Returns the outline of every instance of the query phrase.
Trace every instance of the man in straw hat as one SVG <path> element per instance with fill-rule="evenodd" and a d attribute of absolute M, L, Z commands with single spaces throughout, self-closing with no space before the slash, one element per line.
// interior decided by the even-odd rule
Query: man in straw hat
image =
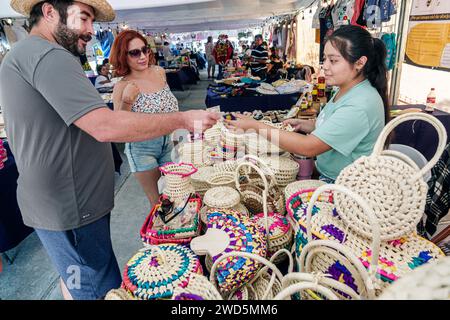
<path fill-rule="evenodd" d="M 66 298 L 71 296 L 75 299 L 100 299 L 111 289 L 121 285 L 121 274 L 112 248 L 110 234 L 110 214 L 114 204 L 114 166 L 110 142 L 130 142 L 147 140 L 166 135 L 179 128 L 194 130 L 194 126 L 203 130 L 215 124 L 219 116 L 205 111 L 193 111 L 160 115 L 152 115 L 122 111 L 110 111 L 86 76 L 76 56 L 83 54 L 94 32 L 93 21 L 107 22 L 115 19 L 115 13 L 107 0 L 12 0 L 11 5 L 13 9 L 29 18 L 31 29 L 30 36 L 15 45 L 5 58 L 0 68 L 0 104 L 4 111 L 7 132 L 20 174 L 17 191 L 18 201 L 25 224 L 34 228 L 62 278 L 61 284 Z"/>

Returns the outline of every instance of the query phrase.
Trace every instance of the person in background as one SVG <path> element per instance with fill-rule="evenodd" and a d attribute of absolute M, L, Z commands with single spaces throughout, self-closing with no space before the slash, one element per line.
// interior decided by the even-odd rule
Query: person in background
<path fill-rule="evenodd" d="M 269 57 L 267 45 L 263 45 L 263 39 L 262 35 L 255 35 L 255 46 L 252 50 L 250 60 L 250 64 L 253 77 L 254 76 L 260 77 L 263 82 L 267 78 L 267 61 Z"/>
<path fill-rule="evenodd" d="M 271 55 L 271 60 L 267 67 L 267 77 L 266 82 L 271 83 L 281 79 L 281 74 L 280 76 L 279 70 L 283 70 L 283 63 L 280 59 L 280 57 L 275 54 Z"/>
<path fill-rule="evenodd" d="M 376 141 L 384 126 L 389 120 L 388 84 L 386 63 L 386 47 L 382 41 L 373 37 L 368 31 L 356 26 L 342 26 L 326 39 L 324 68 L 327 85 L 336 86 L 340 89 L 323 109 L 316 121 L 296 119 L 285 121 L 295 128 L 296 132 L 286 132 L 274 129 L 264 124 L 237 114 L 238 121 L 227 121 L 227 127 L 245 130 L 252 129 L 267 136 L 270 140 L 279 142 L 279 146 L 284 150 L 294 154 L 310 157 L 317 157 L 316 166 L 321 175 L 320 179 L 328 183 L 333 183 L 343 168 L 349 165 L 361 156 L 371 154 Z M 298 132 L 306 133 L 307 135 L 299 134 Z M 276 136 L 279 140 L 273 139 Z"/>
<path fill-rule="evenodd" d="M 165 61 L 167 61 L 171 60 L 172 56 L 172 55 L 169 42 L 165 41 L 163 45 L 163 54 Z"/>
<path fill-rule="evenodd" d="M 95 81 L 95 88 L 97 89 L 101 88 L 108 87 L 108 84 L 111 84 L 111 78 L 110 80 L 109 70 L 106 64 L 103 65 L 98 65 L 97 67 L 97 71 L 98 75 Z"/>
<path fill-rule="evenodd" d="M 139 32 L 132 30 L 126 30 L 119 34 L 113 44 L 111 52 L 111 60 L 117 76 L 124 78 L 115 85 L 113 96 L 115 110 L 130 111 L 134 113 L 157 114 L 163 114 L 179 112 L 178 102 L 167 84 L 165 70 L 154 65 L 155 61 L 153 53 L 149 48 L 146 40 Z M 171 156 L 173 145 L 170 135 L 166 135 L 159 138 L 137 142 L 126 143 L 125 151 L 131 170 L 142 187 L 149 201 L 151 207 L 157 203 L 160 195 L 158 188 L 158 181 L 160 177 L 160 172 L 158 168 L 168 162 L 172 161 Z"/>
<path fill-rule="evenodd" d="M 216 62 L 215 59 L 213 52 L 214 50 L 213 36 L 209 36 L 205 45 L 205 51 L 207 62 L 208 67 L 207 68 L 208 79 L 214 79 Z"/>
<path fill-rule="evenodd" d="M 50 0 L 46 1 L 28 0 L 11 0 L 11 7 L 18 13 L 29 18 L 30 36 L 15 44 L 0 65 L 0 99 L 10 146 L 15 158 L 20 177 L 17 189 L 17 199 L 24 223 L 34 229 L 61 278 L 61 288 L 65 299 L 94 300 L 105 298 L 107 291 L 121 287 L 121 272 L 111 243 L 110 222 L 111 212 L 114 207 L 114 165 L 110 142 L 137 142 L 164 136 L 180 128 L 192 131 L 196 128 L 207 129 L 216 123 L 220 116 L 204 111 L 193 111 L 164 114 L 146 114 L 110 110 L 85 74 L 78 57 L 86 52 L 86 46 L 94 34 L 94 22 L 112 22 L 115 18 L 114 10 L 106 0 Z M 125 100 L 124 104 L 133 102 Z"/>

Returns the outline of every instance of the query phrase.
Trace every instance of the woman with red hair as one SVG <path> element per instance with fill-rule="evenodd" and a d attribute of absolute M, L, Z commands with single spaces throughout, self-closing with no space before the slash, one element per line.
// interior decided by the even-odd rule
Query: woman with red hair
<path fill-rule="evenodd" d="M 139 32 L 132 30 L 127 30 L 120 33 L 114 42 L 112 47 L 110 59 L 115 71 L 116 76 L 124 78 L 116 84 L 113 94 L 114 108 L 118 110 L 147 113 L 169 113 L 178 111 L 178 102 L 168 86 L 164 69 L 155 65 L 155 58 L 146 40 Z M 140 142 L 126 143 L 125 150 L 131 170 L 143 188 L 152 206 L 158 202 L 159 194 L 157 183 L 160 177 L 159 167 L 171 161 L 171 153 L 173 149 L 173 144 L 169 135 L 157 139 Z"/>

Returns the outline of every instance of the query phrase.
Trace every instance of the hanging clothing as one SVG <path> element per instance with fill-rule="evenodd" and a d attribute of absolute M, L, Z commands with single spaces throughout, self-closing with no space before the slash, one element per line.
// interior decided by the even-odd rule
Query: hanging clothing
<path fill-rule="evenodd" d="M 395 3 L 391 0 L 366 0 L 365 20 L 374 28 L 381 27 L 381 23 L 390 21 L 390 17 L 396 13 L 396 8 Z"/>
<path fill-rule="evenodd" d="M 319 15 L 320 25 L 320 62 L 323 62 L 324 44 L 325 46 L 325 38 L 333 33 L 334 31 L 333 19 L 332 18 L 331 13 L 334 7 L 334 6 L 331 5 L 327 7 L 324 7 L 321 11 Z"/>
<path fill-rule="evenodd" d="M 225 63 L 229 61 L 233 56 L 233 47 L 230 41 L 228 40 L 219 40 L 216 44 L 214 48 L 213 53 L 215 59 L 218 64 L 225 65 Z"/>
<path fill-rule="evenodd" d="M 335 5 L 332 11 L 332 16 L 334 28 L 336 29 L 344 25 L 349 25 L 353 16 L 355 0 L 338 0 Z"/>
<path fill-rule="evenodd" d="M 358 25 L 362 27 L 366 27 L 367 25 L 364 19 L 364 11 L 366 3 L 366 0 L 356 0 L 355 3 L 354 8 L 354 12 L 351 20 L 351 24 L 354 25 Z"/>
<path fill-rule="evenodd" d="M 396 41 L 396 36 L 395 32 L 390 34 L 384 34 L 381 38 L 381 39 L 385 44 L 387 52 L 386 63 L 387 69 L 391 71 L 394 67 L 396 63 L 397 46 Z"/>

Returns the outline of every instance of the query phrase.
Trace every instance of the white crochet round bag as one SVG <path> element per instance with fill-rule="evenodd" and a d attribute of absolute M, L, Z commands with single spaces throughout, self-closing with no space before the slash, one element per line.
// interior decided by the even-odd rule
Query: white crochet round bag
<path fill-rule="evenodd" d="M 350 188 L 367 200 L 374 211 L 381 228 L 381 240 L 394 240 L 411 233 L 416 227 L 423 215 L 428 187 L 423 177 L 437 162 L 445 148 L 447 137 L 446 130 L 442 123 L 433 116 L 423 113 L 410 113 L 398 117 L 387 124 L 378 139 L 370 156 L 363 156 L 342 170 L 336 181 L 337 184 Z M 438 132 L 439 141 L 436 153 L 429 163 L 419 170 L 417 166 L 413 165 L 411 160 L 404 155 L 395 151 L 383 151 L 384 144 L 390 133 L 400 124 L 412 120 L 422 120 L 431 124 Z M 342 220 L 356 232 L 365 237 L 370 237 L 372 233 L 367 215 L 356 209 L 357 205 L 356 201 L 341 193 L 335 196 L 336 209 L 340 212 Z"/>

